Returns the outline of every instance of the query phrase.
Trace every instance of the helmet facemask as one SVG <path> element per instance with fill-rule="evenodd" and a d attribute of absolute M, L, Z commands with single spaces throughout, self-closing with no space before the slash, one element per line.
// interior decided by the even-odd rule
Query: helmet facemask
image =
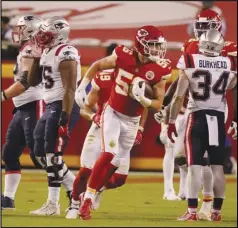
<path fill-rule="evenodd" d="M 139 40 L 140 44 L 144 47 L 144 55 L 150 59 L 151 61 L 155 62 L 159 60 L 159 59 L 163 59 L 165 56 L 167 48 L 167 44 L 166 40 L 162 37 L 161 37 L 157 40 L 148 40 L 148 41 L 144 39 Z"/>
<path fill-rule="evenodd" d="M 221 21 L 213 20 L 215 19 L 211 20 L 207 20 L 205 17 L 204 21 L 202 18 L 199 18 L 199 20 L 196 20 L 193 25 L 194 29 L 194 33 L 196 38 L 199 39 L 202 34 L 207 31 L 211 29 L 219 30 L 220 32 L 221 26 Z"/>
<path fill-rule="evenodd" d="M 29 35 L 27 36 L 28 35 L 24 33 L 27 33 L 26 28 L 27 30 L 27 26 L 25 25 L 16 25 L 18 26 L 14 26 L 12 32 L 12 41 L 15 43 L 20 43 L 22 41 L 27 40 L 31 37 Z"/>

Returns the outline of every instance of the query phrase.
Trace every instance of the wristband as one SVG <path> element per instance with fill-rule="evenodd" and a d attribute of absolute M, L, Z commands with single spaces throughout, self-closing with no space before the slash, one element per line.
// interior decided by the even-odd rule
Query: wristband
<path fill-rule="evenodd" d="M 138 131 L 139 129 L 142 133 L 144 130 L 145 129 L 141 126 L 139 126 Z"/>
<path fill-rule="evenodd" d="M 60 126 L 64 126 L 68 123 L 69 119 L 69 114 L 67 112 L 63 111 L 62 110 L 60 117 L 58 125 Z"/>
<path fill-rule="evenodd" d="M 79 85 L 77 90 L 79 91 L 82 90 L 86 89 L 86 88 L 90 82 L 90 80 L 86 77 L 84 75 L 84 77 L 81 82 L 80 85 Z"/>
<path fill-rule="evenodd" d="M 8 100 L 7 99 L 7 98 L 4 91 L 2 91 L 2 101 Z"/>
<path fill-rule="evenodd" d="M 175 124 L 176 120 L 172 119 L 169 119 L 169 124 Z"/>

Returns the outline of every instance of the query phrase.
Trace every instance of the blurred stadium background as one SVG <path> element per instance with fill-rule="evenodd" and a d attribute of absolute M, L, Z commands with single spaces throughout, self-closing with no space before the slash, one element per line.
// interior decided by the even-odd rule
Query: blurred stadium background
<path fill-rule="evenodd" d="M 35 13 L 45 18 L 56 15 L 63 16 L 68 20 L 71 26 L 71 30 L 70 41 L 79 49 L 81 54 L 82 76 L 89 65 L 96 60 L 105 56 L 108 49 L 112 44 L 123 44 L 129 47 L 133 45 L 134 35 L 137 28 L 143 25 L 150 24 L 160 27 L 168 41 L 168 49 L 166 57 L 172 61 L 173 69 L 173 77 L 168 81 L 168 85 L 177 77 L 176 64 L 181 53 L 180 50 L 184 41 L 193 37 L 192 22 L 200 10 L 204 8 L 212 8 L 218 12 L 222 17 L 224 21 L 224 34 L 227 41 L 237 41 L 237 2 L 221 1 L 218 2 L 214 1 L 166 1 L 156 2 L 143 1 L 139 2 L 113 1 L 59 1 L 2 1 L 2 75 L 2 90 L 9 86 L 13 81 L 13 69 L 18 50 L 18 47 L 12 44 L 11 39 L 11 27 L 17 20 L 20 15 L 27 13 Z M 142 144 L 133 148 L 131 155 L 131 170 L 161 170 L 164 153 L 163 147 L 156 138 L 160 131 L 160 125 L 156 123 L 151 113 L 146 124 Z M 65 160 L 69 167 L 77 169 L 80 165 L 80 155 L 86 133 L 91 123 L 81 118 L 74 130 L 69 144 L 65 153 Z M 7 100 L 2 106 L 2 124 L 1 133 L 2 145 L 4 144 L 7 127 L 12 117 L 13 103 Z M 32 167 L 33 165 L 26 149 L 21 158 L 21 163 L 23 167 Z M 233 157 L 237 158 L 237 145 L 235 140 L 232 144 Z M 228 103 L 231 103 L 230 96 L 228 93 Z M 228 120 L 232 119 L 230 113 Z"/>

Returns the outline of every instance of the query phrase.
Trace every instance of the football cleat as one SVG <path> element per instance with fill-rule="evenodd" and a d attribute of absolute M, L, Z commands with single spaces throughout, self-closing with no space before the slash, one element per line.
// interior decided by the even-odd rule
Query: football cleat
<path fill-rule="evenodd" d="M 196 212 L 191 213 L 190 214 L 187 210 L 186 213 L 183 215 L 177 218 L 178 221 L 198 221 L 199 219 L 199 218 Z"/>
<path fill-rule="evenodd" d="M 221 221 L 222 220 L 221 215 L 221 213 L 216 212 L 212 212 L 211 215 L 210 221 Z"/>
<path fill-rule="evenodd" d="M 181 200 L 181 198 L 175 194 L 175 191 L 170 189 L 168 192 L 164 193 L 163 199 L 166 200 L 172 201 L 177 200 Z"/>
<path fill-rule="evenodd" d="M 6 196 L 3 196 L 2 194 L 1 200 L 2 200 L 1 204 L 1 208 L 4 210 L 15 210 L 15 205 L 14 200 Z"/>
<path fill-rule="evenodd" d="M 60 215 L 60 205 L 57 203 L 55 203 L 51 201 L 47 201 L 41 208 L 33 211 L 30 211 L 30 214 L 33 215 L 52 216 L 59 215 Z"/>
<path fill-rule="evenodd" d="M 90 220 L 91 218 L 91 214 L 90 216 L 91 211 L 90 210 L 92 206 L 92 200 L 90 198 L 86 198 L 81 204 L 80 209 L 79 207 L 79 212 L 78 212 L 81 219 L 84 220 Z"/>
<path fill-rule="evenodd" d="M 183 193 L 179 193 L 178 196 L 181 200 L 186 200 L 186 195 Z"/>
<path fill-rule="evenodd" d="M 203 202 L 199 212 L 198 215 L 200 220 L 206 220 L 210 221 L 211 215 L 212 201 L 208 202 Z"/>
<path fill-rule="evenodd" d="M 99 208 L 100 202 L 100 201 L 102 194 L 103 191 L 99 191 L 97 192 L 96 192 L 94 201 L 93 202 L 91 206 L 92 211 L 93 210 L 97 210 Z"/>
<path fill-rule="evenodd" d="M 77 219 L 78 217 L 78 213 L 79 207 L 74 207 L 71 205 L 72 206 L 68 208 L 66 212 L 67 212 L 66 217 L 68 219 Z"/>

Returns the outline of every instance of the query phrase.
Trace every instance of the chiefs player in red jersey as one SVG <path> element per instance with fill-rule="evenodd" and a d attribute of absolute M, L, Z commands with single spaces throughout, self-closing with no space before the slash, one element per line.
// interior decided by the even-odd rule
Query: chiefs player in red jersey
<path fill-rule="evenodd" d="M 78 216 L 78 211 L 80 203 L 86 189 L 86 186 L 94 165 L 101 153 L 101 139 L 100 118 L 104 105 L 108 101 L 113 84 L 115 82 L 114 77 L 114 70 L 108 70 L 97 73 L 96 77 L 92 81 L 92 87 L 87 98 L 88 102 L 85 104 L 84 108 L 80 110 L 80 114 L 85 118 L 93 121 L 85 140 L 81 155 L 81 162 L 80 160 L 81 167 L 78 173 L 74 182 L 73 192 L 72 197 L 72 202 L 67 212 L 66 218 L 71 219 L 76 219 Z M 128 175 L 130 163 L 130 155 L 128 152 L 127 157 L 124 157 L 120 165 L 116 171 L 105 185 L 98 191 L 94 201 L 92 207 L 95 211 L 99 206 L 99 204 L 102 192 L 107 189 L 111 189 L 119 187 L 125 184 Z M 144 127 L 147 117 L 147 110 L 145 107 L 140 121 L 140 125 L 134 145 L 138 145 L 142 140 L 142 135 Z M 116 155 L 112 161 L 112 165 L 117 159 Z M 97 104 L 97 112 L 92 112 Z"/>
<path fill-rule="evenodd" d="M 194 22 L 194 33 L 196 38 L 186 41 L 182 49 L 185 55 L 195 54 L 199 52 L 198 47 L 199 38 L 203 32 L 205 32 L 211 29 L 218 29 L 220 32 L 222 24 L 219 16 L 214 10 L 206 9 L 198 14 L 197 18 Z M 203 176 L 202 174 L 203 180 L 203 203 L 199 213 L 199 218 L 209 220 L 211 215 L 211 207 L 213 195 L 212 170 L 206 164 L 208 163 L 204 159 Z M 180 169 L 180 191 L 179 195 L 185 195 L 186 188 L 184 188 L 186 181 L 187 173 L 187 169 L 184 148 L 183 143 L 179 142 L 184 140 L 184 136 L 185 124 L 183 127 L 179 127 L 180 130 L 179 135 L 175 142 L 174 149 L 173 153 L 175 154 L 175 162 L 179 165 Z M 226 42 L 221 54 L 221 55 L 226 56 L 230 56 L 232 62 L 236 62 L 237 50 L 237 45 L 233 42 Z M 163 106 L 168 106 L 176 89 L 177 85 L 177 79 L 170 87 L 167 92 L 165 96 L 164 102 Z M 157 121 L 159 117 L 162 117 L 162 113 L 155 114 Z M 164 122 L 168 123 L 168 119 Z M 169 113 L 165 114 L 169 116 Z M 167 131 L 166 133 L 166 139 L 167 137 Z M 185 119 L 183 122 L 187 120 Z"/>
<path fill-rule="evenodd" d="M 165 89 L 166 79 L 171 76 L 171 66 L 164 58 L 166 51 L 166 41 L 161 31 L 153 26 L 143 26 L 136 33 L 135 43 L 136 51 L 129 49 L 124 46 L 118 46 L 111 56 L 104 58 L 93 63 L 86 73 L 78 89 L 79 94 L 84 90 L 89 81 L 95 76 L 98 71 L 106 69 L 115 69 L 115 83 L 112 88 L 110 97 L 108 103 L 104 108 L 101 119 L 102 125 L 101 129 L 102 139 L 102 152 L 99 158 L 95 164 L 90 177 L 87 190 L 80 208 L 79 213 L 82 219 L 90 219 L 90 208 L 97 192 L 108 180 L 112 175 L 120 164 L 120 159 L 113 164 L 111 162 L 115 155 L 121 158 L 126 157 L 133 145 L 138 131 L 139 123 L 144 107 L 148 108 L 152 108 L 157 111 L 161 109 L 163 101 Z M 136 76 L 148 82 L 153 89 L 154 95 L 154 99 L 148 99 L 145 95 L 145 82 L 140 87 L 138 83 L 134 83 L 132 91 L 134 98 L 131 98 L 129 89 L 132 82 Z"/>

